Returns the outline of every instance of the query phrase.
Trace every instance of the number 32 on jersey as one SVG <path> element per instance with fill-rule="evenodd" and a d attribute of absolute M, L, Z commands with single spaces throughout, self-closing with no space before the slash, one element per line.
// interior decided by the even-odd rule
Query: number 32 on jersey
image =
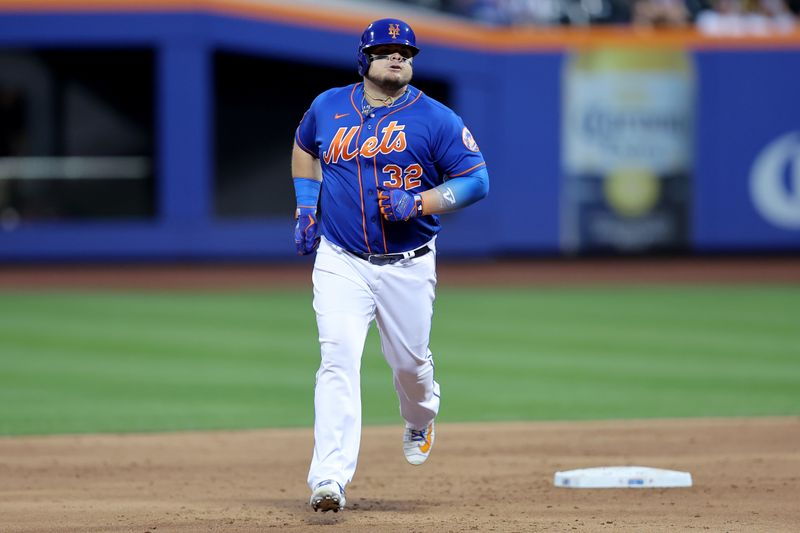
<path fill-rule="evenodd" d="M 421 185 L 421 177 L 423 173 L 422 167 L 419 164 L 415 163 L 403 168 L 394 164 L 388 164 L 382 168 L 382 172 L 388 175 L 388 180 L 383 180 L 383 186 L 391 188 L 403 188 L 407 190 L 413 189 Z"/>

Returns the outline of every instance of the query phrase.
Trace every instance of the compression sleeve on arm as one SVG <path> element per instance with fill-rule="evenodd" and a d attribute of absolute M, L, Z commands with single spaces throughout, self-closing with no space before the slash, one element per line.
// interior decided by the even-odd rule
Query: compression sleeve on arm
<path fill-rule="evenodd" d="M 431 214 L 448 213 L 468 206 L 486 197 L 489 191 L 489 176 L 485 166 L 483 166 L 470 175 L 453 178 L 430 190 L 435 194 L 423 194 L 423 214 Z M 429 200 L 434 200 L 430 204 Z"/>
<path fill-rule="evenodd" d="M 321 188 L 321 181 L 310 178 L 293 177 L 297 206 L 299 208 L 311 208 L 316 209 Z"/>

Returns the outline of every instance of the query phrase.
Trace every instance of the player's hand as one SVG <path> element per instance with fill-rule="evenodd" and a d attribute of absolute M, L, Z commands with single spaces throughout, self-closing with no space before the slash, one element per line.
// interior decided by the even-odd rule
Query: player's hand
<path fill-rule="evenodd" d="M 384 218 L 389 221 L 405 221 L 417 216 L 421 215 L 422 200 L 420 194 L 413 194 L 397 188 L 388 189 L 383 187 L 378 187 L 378 196 L 380 209 Z"/>
<path fill-rule="evenodd" d="M 316 209 L 309 207 L 298 207 L 296 211 L 296 223 L 294 235 L 297 252 L 300 255 L 307 255 L 316 250 L 319 244 L 320 240 L 318 233 L 319 227 L 316 216 Z"/>

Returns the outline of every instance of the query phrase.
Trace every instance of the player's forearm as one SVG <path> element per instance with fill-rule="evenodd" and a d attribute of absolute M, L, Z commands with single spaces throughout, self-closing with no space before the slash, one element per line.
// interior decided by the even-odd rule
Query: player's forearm
<path fill-rule="evenodd" d="M 474 174 L 451 179 L 434 188 L 421 193 L 422 203 L 422 214 L 427 215 L 447 213 L 464 208 L 478 201 L 487 196 L 489 189 L 489 176 L 485 168 L 481 168 Z"/>

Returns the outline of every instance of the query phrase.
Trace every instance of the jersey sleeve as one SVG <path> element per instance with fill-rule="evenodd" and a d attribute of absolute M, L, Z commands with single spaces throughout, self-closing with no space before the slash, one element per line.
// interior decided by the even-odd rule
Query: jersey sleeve
<path fill-rule="evenodd" d="M 434 155 L 437 167 L 448 179 L 467 175 L 485 166 L 485 161 L 476 142 L 468 128 L 464 124 L 461 118 L 452 112 L 448 112 L 443 118 L 437 138 L 433 145 Z"/>
<path fill-rule="evenodd" d="M 316 144 L 316 115 L 317 99 L 315 99 L 311 106 L 306 112 L 302 118 L 295 134 L 295 140 L 298 146 L 303 150 L 316 158 L 319 158 L 318 150 Z"/>

